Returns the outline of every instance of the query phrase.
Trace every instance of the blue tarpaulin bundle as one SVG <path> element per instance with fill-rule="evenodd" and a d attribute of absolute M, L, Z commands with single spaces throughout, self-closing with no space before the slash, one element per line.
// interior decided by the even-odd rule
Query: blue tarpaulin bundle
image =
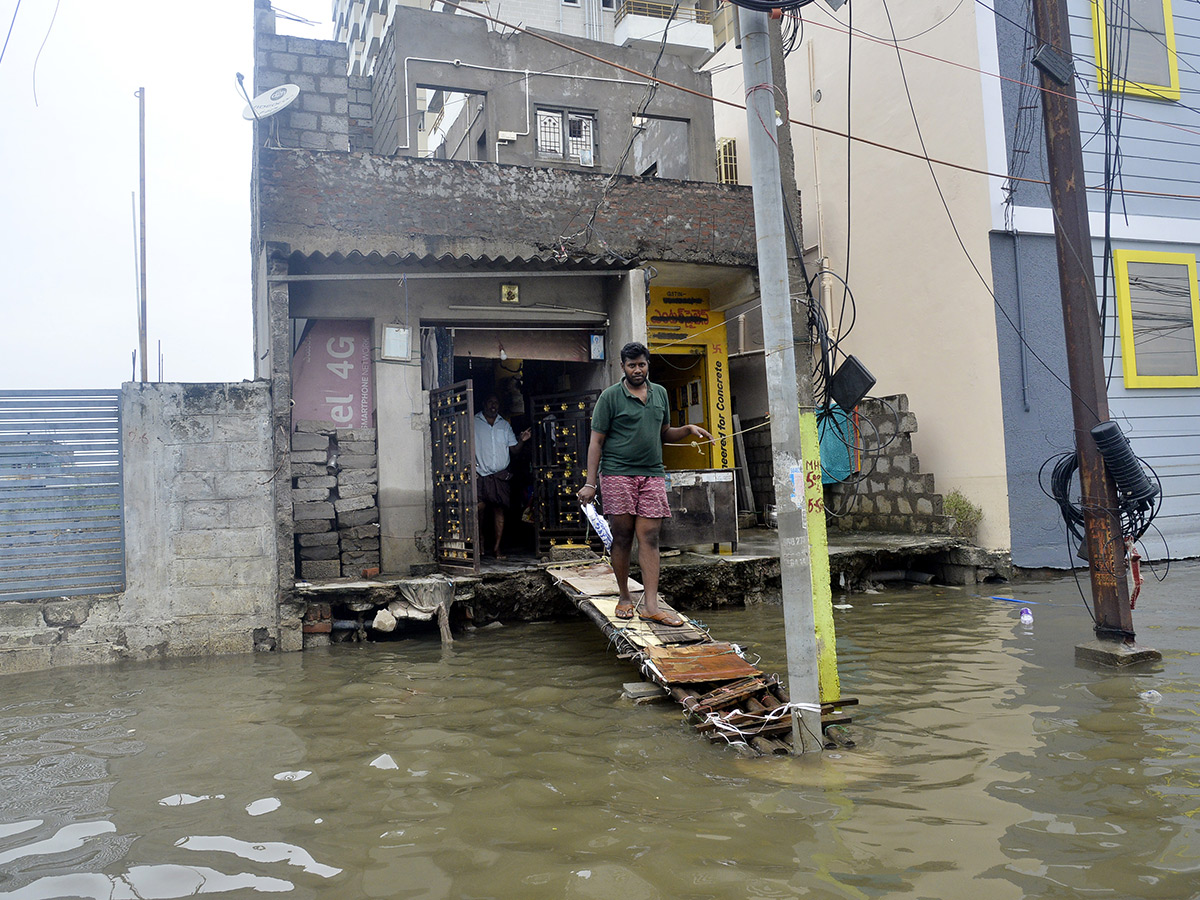
<path fill-rule="evenodd" d="M 835 403 L 817 410 L 817 419 L 823 484 L 839 483 L 848 479 L 854 473 L 854 462 L 855 430 L 851 412 L 842 408 Z"/>

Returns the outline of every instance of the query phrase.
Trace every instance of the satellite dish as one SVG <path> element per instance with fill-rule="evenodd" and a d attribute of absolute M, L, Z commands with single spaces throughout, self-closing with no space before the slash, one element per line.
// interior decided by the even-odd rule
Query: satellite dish
<path fill-rule="evenodd" d="M 262 93 L 253 99 L 243 112 L 243 118 L 247 120 L 263 119 L 275 114 L 290 105 L 300 93 L 300 89 L 297 85 L 288 83 L 271 89 Z"/>

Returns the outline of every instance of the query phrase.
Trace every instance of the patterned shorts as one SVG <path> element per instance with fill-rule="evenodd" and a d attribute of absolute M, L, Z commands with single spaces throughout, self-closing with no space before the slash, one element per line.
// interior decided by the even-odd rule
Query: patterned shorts
<path fill-rule="evenodd" d="M 670 518 L 671 514 L 665 487 L 665 478 L 661 476 L 634 476 L 600 475 L 600 483 L 604 515 L 608 516 L 617 515 L 633 515 L 645 518 Z"/>

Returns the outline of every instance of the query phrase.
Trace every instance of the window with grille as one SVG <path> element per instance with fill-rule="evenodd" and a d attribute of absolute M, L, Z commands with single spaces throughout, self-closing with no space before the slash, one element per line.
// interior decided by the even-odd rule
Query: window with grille
<path fill-rule="evenodd" d="M 544 110 L 537 110 L 537 151 L 540 156 L 562 157 L 563 153 L 562 118 L 561 112 Z"/>
<path fill-rule="evenodd" d="M 1093 0 L 1093 20 L 1099 83 L 1102 89 L 1161 99 L 1179 100 L 1180 93 L 1171 0 Z"/>
<path fill-rule="evenodd" d="M 564 158 L 585 166 L 595 165 L 594 124 L 594 115 L 557 110 L 538 109 L 536 117 L 537 127 L 537 151 L 540 158 Z"/>
<path fill-rule="evenodd" d="M 567 117 L 568 135 L 568 149 L 570 159 L 579 162 L 583 165 L 592 166 L 594 153 L 593 134 L 593 120 L 591 116 L 570 113 Z"/>
<path fill-rule="evenodd" d="M 718 140 L 716 156 L 717 179 L 720 184 L 738 184 L 736 142 L 735 138 L 722 138 Z"/>
<path fill-rule="evenodd" d="M 1196 259 L 1193 254 L 1144 251 L 1116 250 L 1113 255 L 1124 376 L 1126 387 L 1141 388 L 1200 387 L 1200 296 L 1198 292 Z"/>

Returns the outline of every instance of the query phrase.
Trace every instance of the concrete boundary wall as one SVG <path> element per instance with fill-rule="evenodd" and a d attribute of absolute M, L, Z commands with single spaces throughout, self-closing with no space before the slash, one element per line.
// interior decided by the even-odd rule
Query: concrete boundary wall
<path fill-rule="evenodd" d="M 299 612 L 289 604 L 281 605 L 276 529 L 276 478 L 269 384 L 263 381 L 237 384 L 125 384 L 122 391 L 127 586 L 123 593 L 0 603 L 0 674 L 74 665 L 270 650 L 302 650 Z"/>

